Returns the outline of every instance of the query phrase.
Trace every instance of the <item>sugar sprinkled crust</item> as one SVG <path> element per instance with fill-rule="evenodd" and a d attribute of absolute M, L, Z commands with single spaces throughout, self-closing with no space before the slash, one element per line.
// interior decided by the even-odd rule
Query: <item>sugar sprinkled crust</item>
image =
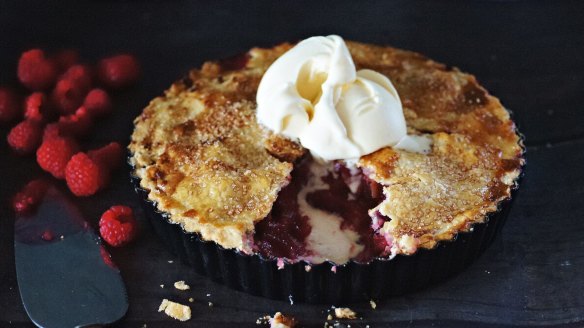
<path fill-rule="evenodd" d="M 255 121 L 255 90 L 261 76 L 259 72 L 234 72 L 223 74 L 218 64 L 206 63 L 202 70 L 193 70 L 188 77 L 176 83 L 161 97 L 154 99 L 136 120 L 130 149 L 134 155 L 131 160 L 136 168 L 135 173 L 141 180 L 141 186 L 149 191 L 149 198 L 156 203 L 159 210 L 169 213 L 171 221 L 181 224 L 186 231 L 200 233 L 205 240 L 213 240 L 225 247 L 243 249 L 245 236 L 254 229 L 254 223 L 266 216 L 270 210 L 279 190 L 288 183 L 288 177 L 292 169 L 292 164 L 278 159 L 266 150 L 265 145 L 268 141 L 265 133 Z"/>
<path fill-rule="evenodd" d="M 206 62 L 201 69 L 191 71 L 186 78 L 177 82 L 161 97 L 154 99 L 135 121 L 135 128 L 129 148 L 133 155 L 131 160 L 142 187 L 149 191 L 149 199 L 155 202 L 159 210 L 168 213 L 170 222 L 181 224 L 186 231 L 199 233 L 205 240 L 212 240 L 225 247 L 248 251 L 247 236 L 253 233 L 254 224 L 268 214 L 281 188 L 287 184 L 294 161 L 306 152 L 298 144 L 262 129 L 255 121 L 255 94 L 262 75 L 274 60 L 290 48 L 290 43 L 267 49 L 253 48 L 247 55 L 249 59 L 244 67 L 233 70 L 217 62 Z M 521 142 L 507 113 L 498 100 L 481 87 L 473 76 L 433 61 L 413 52 L 352 42 L 346 42 L 358 69 L 366 68 L 373 69 L 389 77 L 399 92 L 410 134 L 427 134 L 433 141 L 432 152 L 426 155 L 385 148 L 361 158 L 357 163 L 367 175 L 384 186 L 385 200 L 371 212 L 377 211 L 392 219 L 383 224 L 381 231 L 392 245 L 392 254 L 411 254 L 418 248 L 433 248 L 437 241 L 452 239 L 456 233 L 467 230 L 475 223 L 484 221 L 487 214 L 496 210 L 498 203 L 509 197 L 523 163 Z"/>
<path fill-rule="evenodd" d="M 408 127 L 411 132 L 428 134 L 433 140 L 432 152 L 427 155 L 418 154 L 386 148 L 363 157 L 357 164 L 383 185 L 386 198 L 375 210 L 392 219 L 383 225 L 382 231 L 393 244 L 392 254 L 413 254 L 417 248 L 433 248 L 438 241 L 452 239 L 456 233 L 469 230 L 473 223 L 484 222 L 487 214 L 496 211 L 498 203 L 510 196 L 510 190 L 514 187 L 524 161 L 522 145 L 509 114 L 498 100 L 481 87 L 473 76 L 428 59 L 418 54 L 390 48 L 372 47 L 351 42 L 350 47 L 358 67 L 375 69 L 391 78 L 401 98 Z"/>

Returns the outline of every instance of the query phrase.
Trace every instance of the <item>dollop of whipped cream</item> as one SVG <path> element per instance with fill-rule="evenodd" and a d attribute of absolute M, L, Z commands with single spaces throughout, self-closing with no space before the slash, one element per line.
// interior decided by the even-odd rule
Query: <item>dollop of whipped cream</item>
<path fill-rule="evenodd" d="M 326 161 L 344 159 L 355 159 L 385 147 L 390 146 L 416 152 L 428 152 L 430 148 L 430 139 L 418 136 L 408 136 L 401 102 L 398 93 L 389 79 L 383 75 L 372 70 L 364 69 L 357 71 L 350 53 L 343 39 L 335 35 L 312 37 L 302 41 L 276 60 L 265 73 L 259 85 L 257 96 L 257 118 L 259 122 L 274 132 L 299 141 L 302 146 L 310 150 L 314 157 Z"/>

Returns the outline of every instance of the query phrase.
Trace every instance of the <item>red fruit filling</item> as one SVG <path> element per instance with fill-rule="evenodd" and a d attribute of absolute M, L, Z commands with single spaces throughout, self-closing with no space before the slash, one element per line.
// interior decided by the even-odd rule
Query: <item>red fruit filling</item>
<path fill-rule="evenodd" d="M 338 161 L 327 175 L 320 178 L 327 189 L 319 189 L 306 193 L 306 202 L 315 209 L 320 210 L 333 214 L 342 219 L 340 229 L 355 231 L 360 238 L 356 242 L 364 248 L 351 260 L 362 263 L 367 263 L 377 257 L 384 255 L 385 250 L 388 245 L 384 237 L 376 233 L 373 227 L 373 220 L 368 212 L 383 201 L 382 186 L 371 180 L 358 169 L 351 170 Z M 307 157 L 295 167 L 290 184 L 281 190 L 271 212 L 267 217 L 256 224 L 254 238 L 254 250 L 265 258 L 284 258 L 292 262 L 303 259 L 310 259 L 312 251 L 308 248 L 307 239 L 312 229 L 310 222 L 312 218 L 302 214 L 298 202 L 298 195 L 307 184 L 310 177 L 310 166 L 313 160 Z M 380 214 L 375 213 L 377 221 Z M 379 225 L 374 226 L 378 229 Z"/>
<path fill-rule="evenodd" d="M 305 240 L 310 233 L 311 228 L 308 222 L 308 217 L 300 215 L 297 196 L 307 180 L 309 172 L 309 162 L 307 159 L 293 170 L 291 183 L 281 190 L 271 212 L 267 217 L 256 224 L 255 229 L 254 242 L 257 252 L 267 258 L 286 258 L 292 260 L 308 255 L 307 253 Z"/>

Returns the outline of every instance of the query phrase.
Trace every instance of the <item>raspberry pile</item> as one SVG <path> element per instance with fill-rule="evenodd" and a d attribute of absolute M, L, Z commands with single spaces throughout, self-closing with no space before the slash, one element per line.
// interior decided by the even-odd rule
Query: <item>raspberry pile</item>
<path fill-rule="evenodd" d="M 80 63 L 78 53 L 73 50 L 62 50 L 49 57 L 42 49 L 31 49 L 23 53 L 19 59 L 17 70 L 18 81 L 30 92 L 24 99 L 15 89 L 0 86 L 0 123 L 7 124 L 22 119 L 8 132 L 7 141 L 14 152 L 20 155 L 36 154 L 37 164 L 57 179 L 65 179 L 72 192 L 78 196 L 90 196 L 107 186 L 111 170 L 118 166 L 111 161 L 121 162 L 122 153 L 120 144 L 106 145 L 103 150 L 114 154 L 103 160 L 98 154 L 101 150 L 81 152 L 80 140 L 88 136 L 96 120 L 112 112 L 112 101 L 108 92 L 128 87 L 137 81 L 140 74 L 139 64 L 133 56 L 124 54 L 102 59 L 94 66 Z"/>
<path fill-rule="evenodd" d="M 62 50 L 50 55 L 39 49 L 31 49 L 21 54 L 16 73 L 21 86 L 14 88 L 0 85 L 0 125 L 13 125 L 6 138 L 9 146 L 16 154 L 26 156 L 36 154 L 36 161 L 41 168 L 57 179 L 64 180 L 72 193 L 80 198 L 93 195 L 109 186 L 112 171 L 118 168 L 123 160 L 123 148 L 118 142 L 112 142 L 98 149 L 84 150 L 83 143 L 97 120 L 113 112 L 114 107 L 109 92 L 126 88 L 136 83 L 140 75 L 140 65 L 133 55 L 121 54 L 99 60 L 96 65 L 89 65 L 81 62 L 77 50 Z M 130 241 L 135 236 L 136 224 L 131 209 L 124 206 L 114 206 L 105 213 L 100 222 L 100 231 L 104 239 L 112 246 L 120 246 Z M 33 180 L 22 188 L 12 199 L 13 210 L 19 214 L 25 214 L 33 210 L 44 194 L 48 185 L 47 180 Z M 46 234 L 41 238 L 48 240 L 51 236 Z"/>

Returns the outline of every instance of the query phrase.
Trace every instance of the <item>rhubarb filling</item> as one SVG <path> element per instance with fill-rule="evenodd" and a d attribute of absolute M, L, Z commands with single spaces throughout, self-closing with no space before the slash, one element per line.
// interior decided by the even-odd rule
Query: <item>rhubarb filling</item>
<path fill-rule="evenodd" d="M 381 185 L 367 178 L 359 168 L 351 167 L 340 161 L 320 163 L 308 156 L 298 163 L 292 173 L 290 183 L 281 190 L 270 214 L 256 225 L 253 238 L 254 250 L 265 258 L 279 258 L 291 263 L 302 261 L 315 264 L 328 261 L 338 264 L 343 264 L 351 260 L 361 263 L 369 262 L 377 257 L 385 255 L 385 250 L 389 248 L 385 238 L 376 233 L 380 225 L 374 224 L 378 219 L 379 213 L 370 214 L 371 210 L 384 200 Z"/>

